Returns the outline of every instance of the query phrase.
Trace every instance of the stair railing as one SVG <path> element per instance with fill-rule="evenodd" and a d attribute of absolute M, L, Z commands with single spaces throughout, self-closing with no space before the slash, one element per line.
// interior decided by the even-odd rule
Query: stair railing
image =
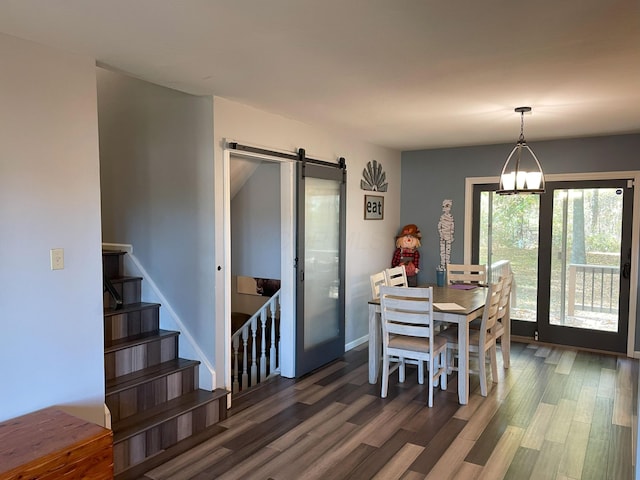
<path fill-rule="evenodd" d="M 104 292 L 108 292 L 113 300 L 115 304 L 115 309 L 121 309 L 123 306 L 123 302 L 122 297 L 113 284 L 110 279 L 103 275 L 103 288 Z"/>
<path fill-rule="evenodd" d="M 279 358 L 280 346 L 279 316 L 280 310 L 280 290 L 278 290 L 267 302 L 232 335 L 232 353 L 233 357 L 232 376 L 232 393 L 237 393 L 257 384 L 280 372 Z M 269 345 L 269 356 L 267 360 L 267 341 Z M 260 356 L 257 355 L 258 343 L 260 347 Z"/>

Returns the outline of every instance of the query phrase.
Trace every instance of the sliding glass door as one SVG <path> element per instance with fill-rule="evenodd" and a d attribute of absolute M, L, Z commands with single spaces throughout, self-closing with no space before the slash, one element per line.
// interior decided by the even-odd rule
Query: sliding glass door
<path fill-rule="evenodd" d="M 625 180 L 548 182 L 545 194 L 538 196 L 499 196 L 493 193 L 495 185 L 477 185 L 474 194 L 474 261 L 491 265 L 508 259 L 515 276 L 516 285 L 512 311 L 512 330 L 514 334 L 535 337 L 541 341 L 618 352 L 626 352 L 628 323 L 631 223 L 633 187 Z"/>

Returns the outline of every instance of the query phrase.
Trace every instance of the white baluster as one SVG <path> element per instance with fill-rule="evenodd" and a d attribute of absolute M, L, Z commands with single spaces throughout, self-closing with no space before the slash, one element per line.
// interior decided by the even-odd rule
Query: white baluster
<path fill-rule="evenodd" d="M 248 327 L 244 326 L 242 330 L 243 346 L 243 359 L 242 366 L 243 364 L 242 385 L 242 390 L 248 388 L 248 375 L 247 366 L 248 364 L 247 345 L 249 335 L 248 332 Z"/>
<path fill-rule="evenodd" d="M 266 304 L 261 310 L 260 314 L 261 326 L 261 344 L 260 367 L 260 382 L 264 381 L 266 378 L 266 344 L 265 335 L 267 315 L 266 312 Z"/>
<path fill-rule="evenodd" d="M 239 336 L 235 335 L 233 338 L 233 349 L 234 365 L 232 375 L 232 393 L 237 393 L 239 390 L 239 381 L 238 360 L 239 340 Z"/>
<path fill-rule="evenodd" d="M 270 373 L 277 369 L 276 361 L 276 345 L 275 341 L 276 337 L 276 305 L 279 298 L 279 291 L 269 302 L 270 307 L 271 319 L 271 331 L 270 354 L 270 365 L 269 367 Z"/>
<path fill-rule="evenodd" d="M 257 384 L 257 380 L 256 347 L 257 320 L 255 316 L 254 316 L 251 322 L 252 343 L 251 374 L 251 384 L 252 386 Z"/>

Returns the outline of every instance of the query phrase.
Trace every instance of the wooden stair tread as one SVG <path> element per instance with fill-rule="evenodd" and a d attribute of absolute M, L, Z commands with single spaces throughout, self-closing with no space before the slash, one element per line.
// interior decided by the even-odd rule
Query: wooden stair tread
<path fill-rule="evenodd" d="M 113 480 L 147 480 L 148 478 L 144 474 L 194 447 L 227 430 L 228 429 L 216 424 L 208 428 L 170 446 L 151 456 L 145 458 L 143 462 L 132 466 L 115 475 Z"/>
<path fill-rule="evenodd" d="M 108 279 L 113 283 L 117 283 L 131 281 L 143 280 L 143 278 L 142 277 L 134 276 L 119 276 L 115 277 L 112 277 Z"/>
<path fill-rule="evenodd" d="M 106 395 L 110 395 L 162 377 L 167 375 L 199 365 L 200 361 L 177 358 L 124 375 L 119 376 L 106 382 Z"/>
<path fill-rule="evenodd" d="M 217 389 L 212 392 L 199 389 L 166 402 L 126 418 L 112 425 L 114 434 L 114 444 L 120 442 L 160 424 L 181 415 L 202 405 L 222 398 L 229 393 L 222 389 Z"/>
<path fill-rule="evenodd" d="M 105 354 L 126 348 L 147 343 L 174 336 L 178 336 L 179 332 L 160 329 L 156 331 L 142 333 L 134 336 L 131 336 L 109 342 L 105 342 L 105 348 L 104 350 Z"/>
<path fill-rule="evenodd" d="M 136 311 L 153 308 L 159 308 L 161 305 L 158 303 L 140 302 L 135 303 L 131 303 L 125 304 L 119 309 L 109 308 L 104 308 L 104 316 L 120 315 L 121 314 Z"/>

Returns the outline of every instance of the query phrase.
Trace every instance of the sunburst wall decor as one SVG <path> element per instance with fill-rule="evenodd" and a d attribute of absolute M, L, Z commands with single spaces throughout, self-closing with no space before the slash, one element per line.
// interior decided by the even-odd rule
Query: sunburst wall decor
<path fill-rule="evenodd" d="M 388 183 L 386 183 L 386 175 L 382 168 L 382 165 L 375 160 L 374 160 L 367 163 L 367 167 L 362 171 L 363 178 L 360 185 L 362 190 L 383 192 L 387 192 Z"/>

